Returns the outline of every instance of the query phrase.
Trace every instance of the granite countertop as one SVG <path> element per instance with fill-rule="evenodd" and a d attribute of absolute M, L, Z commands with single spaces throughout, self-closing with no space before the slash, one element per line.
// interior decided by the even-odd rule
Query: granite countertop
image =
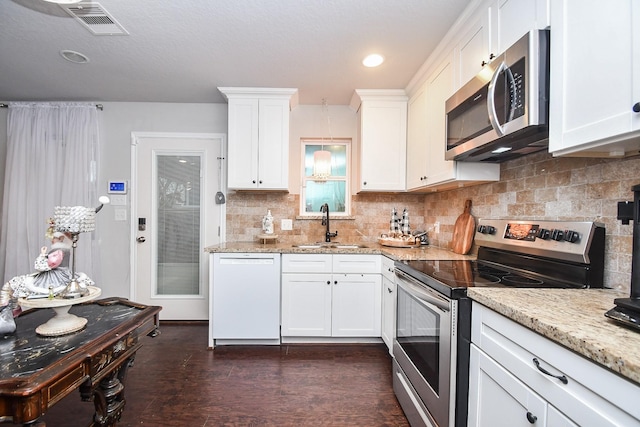
<path fill-rule="evenodd" d="M 628 294 L 609 289 L 525 289 L 503 288 L 468 288 L 468 296 L 472 299 L 567 348 L 619 374 L 636 383 L 640 383 L 640 333 L 623 326 L 605 317 L 604 313 L 614 306 L 613 299 L 628 297 Z"/>
<path fill-rule="evenodd" d="M 330 246 L 335 244 L 348 245 L 349 243 L 341 242 L 337 242 L 324 245 L 319 248 L 299 248 L 290 243 L 270 243 L 242 242 L 229 242 L 207 247 L 203 251 L 212 253 L 221 252 L 227 253 L 240 252 L 303 254 L 325 253 L 330 254 L 381 254 L 386 256 L 395 260 L 443 260 L 466 259 L 475 259 L 475 255 L 459 255 L 449 250 L 427 245 L 414 248 L 400 248 L 383 246 L 378 243 L 364 242 L 360 242 L 354 243 L 363 246 L 358 248 L 335 248 Z"/>

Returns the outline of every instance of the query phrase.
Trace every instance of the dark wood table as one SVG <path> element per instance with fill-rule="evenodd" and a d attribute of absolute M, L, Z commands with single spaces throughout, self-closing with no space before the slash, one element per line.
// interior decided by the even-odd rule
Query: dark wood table
<path fill-rule="evenodd" d="M 81 331 L 58 337 L 46 337 L 36 334 L 35 329 L 55 314 L 51 309 L 28 310 L 16 318 L 17 329 L 15 333 L 0 338 L 0 422 L 31 425 L 44 425 L 37 421 L 47 410 L 73 391 L 79 389 L 82 400 L 94 402 L 95 410 L 93 420 L 86 420 L 89 426 L 113 426 L 119 421 L 125 405 L 124 386 L 127 370 L 132 365 L 136 352 L 141 346 L 139 339 L 145 335 L 156 336 L 159 332 L 159 314 L 161 307 L 140 305 L 125 299 L 110 298 L 73 306 L 69 312 L 88 319 L 87 326 Z"/>

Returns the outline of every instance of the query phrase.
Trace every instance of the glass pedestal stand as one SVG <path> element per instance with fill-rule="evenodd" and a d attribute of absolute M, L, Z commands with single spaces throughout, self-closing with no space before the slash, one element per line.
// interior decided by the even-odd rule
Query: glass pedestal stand
<path fill-rule="evenodd" d="M 93 286 L 87 286 L 88 293 L 84 296 L 71 299 L 66 298 L 40 299 L 34 299 L 20 298 L 18 302 L 22 308 L 26 309 L 35 308 L 52 308 L 55 312 L 54 316 L 50 320 L 36 328 L 36 333 L 43 336 L 60 336 L 78 331 L 85 327 L 87 319 L 79 317 L 68 312 L 72 305 L 90 301 L 101 295 L 101 289 Z"/>

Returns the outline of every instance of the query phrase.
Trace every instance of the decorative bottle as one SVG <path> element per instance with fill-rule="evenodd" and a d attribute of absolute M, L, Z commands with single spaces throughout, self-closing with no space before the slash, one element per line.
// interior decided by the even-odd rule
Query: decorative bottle
<path fill-rule="evenodd" d="M 389 228 L 389 232 L 392 237 L 396 234 L 397 234 L 399 230 L 398 225 L 398 221 L 397 212 L 395 208 L 393 208 L 391 214 L 390 224 Z"/>
<path fill-rule="evenodd" d="M 262 224 L 262 228 L 264 233 L 267 234 L 273 234 L 274 230 L 273 223 L 273 217 L 270 210 L 268 210 L 266 215 L 263 217 Z"/>
<path fill-rule="evenodd" d="M 410 234 L 409 218 L 409 214 L 406 208 L 403 211 L 402 217 L 402 221 L 401 230 L 403 235 L 407 235 Z"/>

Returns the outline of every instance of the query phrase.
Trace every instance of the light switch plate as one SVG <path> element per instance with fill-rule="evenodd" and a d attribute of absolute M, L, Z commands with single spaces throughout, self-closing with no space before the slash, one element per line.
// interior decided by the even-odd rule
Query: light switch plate
<path fill-rule="evenodd" d="M 126 195 L 114 195 L 110 196 L 110 203 L 114 206 L 126 206 Z"/>
<path fill-rule="evenodd" d="M 115 211 L 115 221 L 126 221 L 127 219 L 127 210 L 122 208 L 117 208 L 113 211 Z"/>
<path fill-rule="evenodd" d="M 292 220 L 290 219 L 282 219 L 281 222 L 281 230 L 285 231 L 292 230 Z"/>

